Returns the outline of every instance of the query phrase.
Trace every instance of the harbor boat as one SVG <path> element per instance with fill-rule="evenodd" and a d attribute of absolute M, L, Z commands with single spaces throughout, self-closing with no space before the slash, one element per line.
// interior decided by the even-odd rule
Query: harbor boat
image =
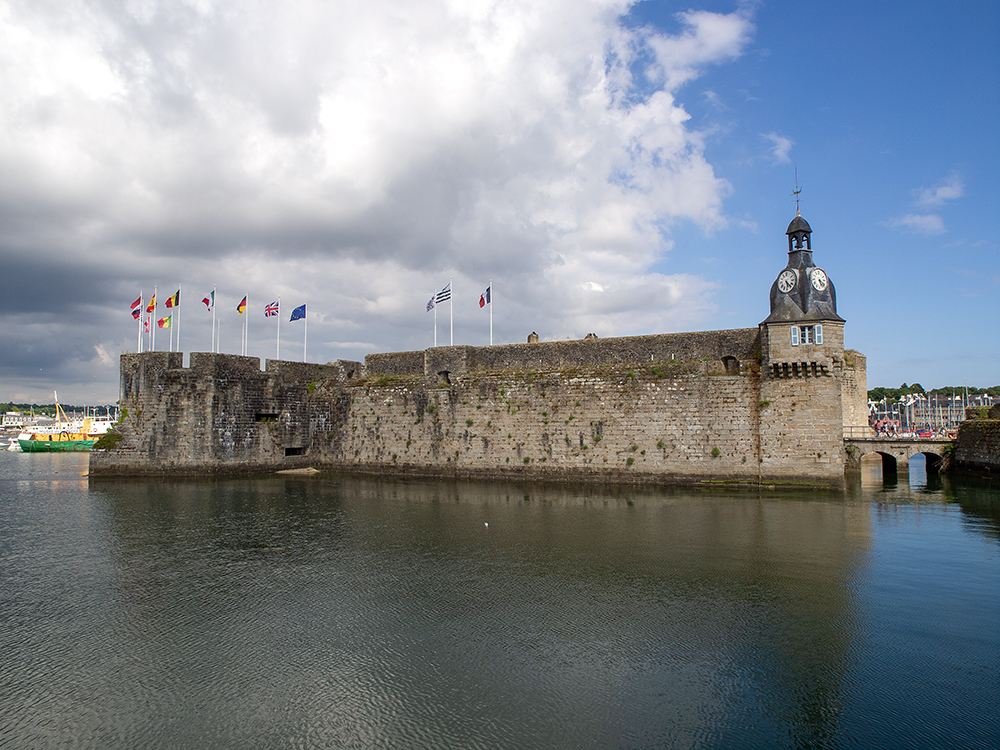
<path fill-rule="evenodd" d="M 74 432 L 64 430 L 59 432 L 29 433 L 22 433 L 17 440 L 23 452 L 60 452 L 89 451 L 93 446 L 97 438 L 89 435 L 86 431 Z M 89 427 L 89 420 L 85 420 L 85 429 Z"/>
<path fill-rule="evenodd" d="M 87 417 L 81 420 L 69 420 L 58 401 L 56 393 L 56 423 L 49 427 L 31 429 L 21 433 L 16 440 L 23 452 L 66 452 L 89 451 L 99 437 L 107 432 L 114 423 L 111 419 L 94 419 Z"/>

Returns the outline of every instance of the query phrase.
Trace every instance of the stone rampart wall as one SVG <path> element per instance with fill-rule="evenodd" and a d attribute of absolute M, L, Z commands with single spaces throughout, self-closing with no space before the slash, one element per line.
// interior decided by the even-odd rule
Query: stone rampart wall
<path fill-rule="evenodd" d="M 449 387 L 437 387 L 431 378 L 383 385 L 359 385 L 345 389 L 350 398 L 339 435 L 316 433 L 312 450 L 315 461 L 356 471 L 441 476 L 524 476 L 553 479 L 577 479 L 595 476 L 615 481 L 651 482 L 692 481 L 713 477 L 753 482 L 757 480 L 756 381 L 749 377 L 711 375 L 707 363 L 672 363 L 628 367 L 578 368 L 557 371 L 496 373 L 470 372 L 453 375 Z"/>
<path fill-rule="evenodd" d="M 1000 419 L 972 419 L 961 422 L 955 444 L 953 463 L 960 470 L 996 475 L 1000 475 Z"/>
<path fill-rule="evenodd" d="M 866 360 L 865 355 L 853 350 L 845 350 L 844 355 L 844 364 L 842 378 L 843 410 L 843 424 L 848 427 L 868 427 L 868 410 Z M 853 435 L 860 438 L 864 433 Z"/>
<path fill-rule="evenodd" d="M 245 473 L 303 466 L 374 474 L 674 483 L 713 481 L 843 484 L 842 399 L 837 377 L 777 379 L 761 377 L 756 328 L 739 331 L 604 341 L 603 349 L 586 350 L 591 341 L 508 346 L 508 357 L 482 359 L 483 349 L 450 346 L 426 351 L 421 373 L 373 373 L 356 378 L 360 363 L 339 362 L 322 365 L 268 361 L 264 372 L 256 358 L 193 353 L 190 368 L 181 367 L 181 354 L 153 353 L 122 356 L 123 423 L 118 448 L 92 453 L 91 474 Z M 545 352 L 544 367 L 497 370 L 521 351 Z M 567 364 L 578 347 L 584 363 Z M 704 355 L 693 359 L 679 360 L 677 352 Z M 396 364 L 415 359 L 407 352 Z"/>
<path fill-rule="evenodd" d="M 443 371 L 450 372 L 556 369 L 570 367 L 598 367 L 606 365 L 671 361 L 714 361 L 721 369 L 723 357 L 733 357 L 738 360 L 753 358 L 758 346 L 758 328 L 732 330 L 548 342 L 533 344 L 510 344 L 485 347 L 462 346 L 433 348 L 422 352 L 408 352 L 366 355 L 365 374 L 369 376 L 425 375 L 434 376 Z"/>

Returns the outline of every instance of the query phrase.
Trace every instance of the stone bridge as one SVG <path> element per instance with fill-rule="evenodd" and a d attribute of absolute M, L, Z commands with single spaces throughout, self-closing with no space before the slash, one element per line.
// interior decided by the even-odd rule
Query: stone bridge
<path fill-rule="evenodd" d="M 928 473 L 936 471 L 944 456 L 946 447 L 953 445 L 953 441 L 933 438 L 867 438 L 845 437 L 844 441 L 846 454 L 845 469 L 849 471 L 860 471 L 860 463 L 863 456 L 872 453 L 880 453 L 883 463 L 883 471 L 887 473 L 908 471 L 909 459 L 918 454 L 924 454 Z"/>

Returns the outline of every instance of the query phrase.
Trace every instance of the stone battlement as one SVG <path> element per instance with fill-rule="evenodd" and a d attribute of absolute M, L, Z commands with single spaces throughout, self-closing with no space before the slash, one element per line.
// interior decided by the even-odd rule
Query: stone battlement
<path fill-rule="evenodd" d="M 572 367 L 597 367 L 608 365 L 674 361 L 716 361 L 722 366 L 725 359 L 751 359 L 759 349 L 759 331 L 755 328 L 731 330 L 547 342 L 476 347 L 470 346 L 437 347 L 421 351 L 370 354 L 365 357 L 365 376 L 410 375 L 435 375 L 443 371 L 451 373 L 481 371 L 558 369 Z"/>

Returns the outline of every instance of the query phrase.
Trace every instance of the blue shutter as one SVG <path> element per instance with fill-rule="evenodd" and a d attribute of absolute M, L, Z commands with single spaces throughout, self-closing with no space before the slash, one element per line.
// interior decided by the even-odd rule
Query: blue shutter
<path fill-rule="evenodd" d="M 792 326 L 790 330 L 791 330 L 791 346 L 799 346 L 799 331 L 797 326 Z"/>
<path fill-rule="evenodd" d="M 822 325 L 816 325 L 814 330 L 815 332 L 815 344 L 822 344 L 823 342 Z"/>

